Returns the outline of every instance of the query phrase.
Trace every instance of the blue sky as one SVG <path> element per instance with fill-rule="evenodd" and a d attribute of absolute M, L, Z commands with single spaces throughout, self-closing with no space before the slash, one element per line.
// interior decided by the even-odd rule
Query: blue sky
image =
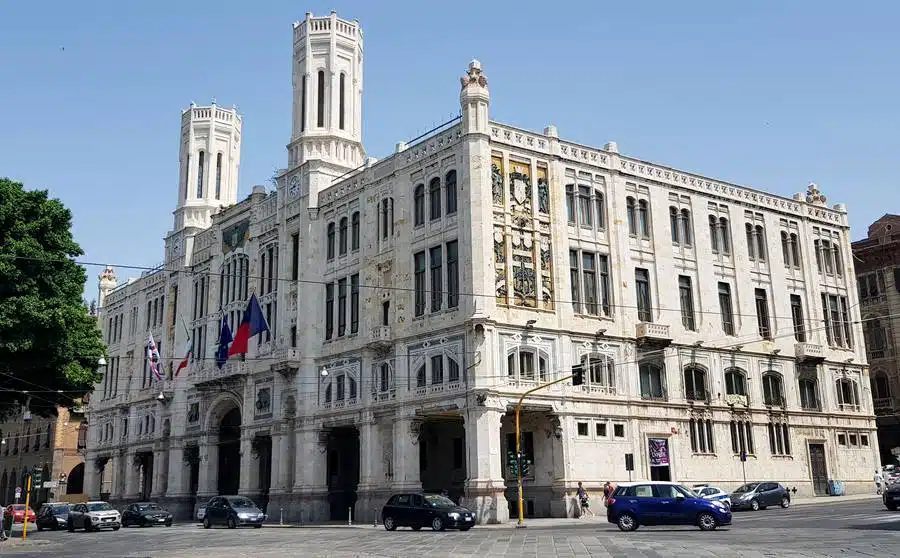
<path fill-rule="evenodd" d="M 811 1 L 565 2 L 379 2 L 268 0 L 255 3 L 158 0 L 154 2 L 37 1 L 0 3 L 0 174 L 24 182 L 28 188 L 46 188 L 74 211 L 76 237 L 86 252 L 85 260 L 118 264 L 154 265 L 163 259 L 162 238 L 171 227 L 177 192 L 180 111 L 192 101 L 237 106 L 244 116 L 240 197 L 285 165 L 291 118 L 291 23 L 309 11 L 322 16 L 334 8 L 342 18 L 359 19 L 365 32 L 364 140 L 369 156 L 388 155 L 396 142 L 414 137 L 458 112 L 458 79 L 471 58 L 480 59 L 491 84 L 491 118 L 536 131 L 553 122 L 565 139 L 598 146 L 614 139 L 623 153 L 788 196 L 816 181 L 831 203 L 847 203 L 855 240 L 865 235 L 866 226 L 885 212 L 900 212 L 897 175 L 900 85 L 898 69 L 900 3 Z M 88 296 L 94 296 L 98 268 L 89 268 Z"/>

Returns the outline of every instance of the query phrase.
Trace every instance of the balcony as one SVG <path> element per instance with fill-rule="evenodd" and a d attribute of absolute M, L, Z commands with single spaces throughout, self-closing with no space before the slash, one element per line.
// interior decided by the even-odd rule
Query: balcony
<path fill-rule="evenodd" d="M 778 407 L 785 408 L 785 400 L 783 396 L 776 394 L 770 395 L 765 395 L 763 401 L 764 405 L 768 407 Z"/>
<path fill-rule="evenodd" d="M 196 385 L 204 384 L 218 381 L 229 378 L 238 378 L 248 374 L 249 370 L 248 363 L 241 361 L 236 361 L 228 362 L 220 369 L 215 362 L 205 361 L 203 367 L 196 371 L 194 376 Z"/>
<path fill-rule="evenodd" d="M 880 398 L 874 398 L 873 403 L 875 414 L 879 416 L 883 416 L 896 414 L 898 409 L 896 408 L 892 397 L 884 397 Z"/>
<path fill-rule="evenodd" d="M 825 351 L 822 345 L 806 342 L 795 343 L 795 358 L 801 362 L 811 364 L 817 364 L 823 362 L 825 359 Z"/>
<path fill-rule="evenodd" d="M 367 343 L 370 348 L 384 350 L 390 348 L 392 344 L 392 334 L 390 326 L 380 325 L 381 326 L 376 326 L 371 329 L 369 341 Z"/>
<path fill-rule="evenodd" d="M 286 377 L 294 375 L 301 365 L 302 358 L 299 351 L 293 348 L 281 348 L 273 350 L 271 358 L 274 360 L 270 367 L 272 370 L 281 374 Z"/>
<path fill-rule="evenodd" d="M 685 393 L 685 399 L 690 403 L 704 403 L 709 404 L 711 400 L 710 392 L 703 390 L 698 390 L 687 390 Z"/>
<path fill-rule="evenodd" d="M 736 406 L 745 407 L 749 405 L 749 400 L 747 396 L 739 394 L 726 394 L 724 397 L 725 403 L 732 406 Z"/>
<path fill-rule="evenodd" d="M 672 341 L 669 325 L 647 322 L 636 323 L 635 335 L 639 346 L 650 345 L 654 347 L 661 348 L 668 346 Z"/>

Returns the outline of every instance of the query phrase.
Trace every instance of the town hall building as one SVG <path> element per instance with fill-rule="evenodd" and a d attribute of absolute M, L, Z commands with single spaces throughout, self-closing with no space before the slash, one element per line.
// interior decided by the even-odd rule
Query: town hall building
<path fill-rule="evenodd" d="M 459 83 L 460 116 L 376 162 L 362 144 L 363 36 L 360 24 L 331 14 L 293 24 L 293 111 L 287 162 L 272 191 L 260 186 L 237 198 L 243 115 L 231 108 L 192 105 L 182 113 L 178 199 L 162 267 L 121 282 L 110 267 L 100 277 L 101 319 L 109 352 L 102 380 L 90 401 L 85 492 L 117 503 L 154 499 L 186 518 L 215 494 L 245 494 L 285 521 L 373 520 L 392 492 L 442 490 L 476 511 L 480 522 L 505 521 L 515 508 L 515 406 L 525 391 L 583 370 L 583 386 L 566 381 L 528 395 L 523 401 L 521 443 L 527 516 L 576 516 L 574 492 L 579 481 L 595 494 L 606 480 L 651 479 L 736 487 L 745 478 L 777 481 L 805 496 L 827 494 L 830 480 L 843 481 L 846 492 L 868 492 L 879 455 L 846 209 L 830 205 L 815 184 L 790 199 L 624 155 L 612 141 L 599 149 L 566 141 L 553 125 L 537 133 L 492 121 L 487 68 L 472 60 Z M 251 339 L 249 352 L 218 367 L 215 356 L 223 316 L 234 332 L 251 295 L 256 295 L 270 329 Z M 154 378 L 145 353 L 150 332 L 161 350 L 163 381 Z M 189 367 L 174 374 L 189 338 L 195 347 Z"/>

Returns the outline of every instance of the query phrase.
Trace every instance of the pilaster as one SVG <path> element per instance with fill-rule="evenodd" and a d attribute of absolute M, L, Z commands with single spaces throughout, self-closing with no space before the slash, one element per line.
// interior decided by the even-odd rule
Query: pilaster
<path fill-rule="evenodd" d="M 167 497 L 178 497 L 188 493 L 188 488 L 185 484 L 187 466 L 184 462 L 184 448 L 181 442 L 171 444 L 168 454 L 168 464 L 166 494 Z"/>
<path fill-rule="evenodd" d="M 418 444 L 421 421 L 411 412 L 407 410 L 401 410 L 398 414 L 393 425 L 393 463 L 394 471 L 392 489 L 395 492 L 421 491 L 422 487 L 420 475 L 419 452 Z"/>
<path fill-rule="evenodd" d="M 208 434 L 199 444 L 200 462 L 198 484 L 198 499 L 204 500 L 217 495 L 217 470 L 218 456 L 217 437 Z"/>
<path fill-rule="evenodd" d="M 506 410 L 499 400 L 494 401 L 488 400 L 481 406 L 470 406 L 467 410 L 465 424 L 467 451 L 467 469 L 469 478 L 465 487 L 465 505 L 476 512 L 478 523 L 501 523 L 509 520 L 509 509 L 504 493 L 506 488 L 502 473 L 501 420 Z"/>
<path fill-rule="evenodd" d="M 257 479 L 252 474 L 254 467 L 254 463 L 258 461 L 252 453 L 252 439 L 249 432 L 244 431 L 240 440 L 240 467 L 239 490 L 239 494 L 248 494 L 256 492 Z"/>

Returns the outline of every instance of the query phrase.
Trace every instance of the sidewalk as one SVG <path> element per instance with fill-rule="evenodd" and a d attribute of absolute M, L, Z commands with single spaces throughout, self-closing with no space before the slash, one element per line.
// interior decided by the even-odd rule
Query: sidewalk
<path fill-rule="evenodd" d="M 808 497 L 806 498 L 792 498 L 791 504 L 796 506 L 820 504 L 832 504 L 846 502 L 868 501 L 881 500 L 881 496 L 874 494 L 854 494 L 856 495 L 836 496 Z"/>

